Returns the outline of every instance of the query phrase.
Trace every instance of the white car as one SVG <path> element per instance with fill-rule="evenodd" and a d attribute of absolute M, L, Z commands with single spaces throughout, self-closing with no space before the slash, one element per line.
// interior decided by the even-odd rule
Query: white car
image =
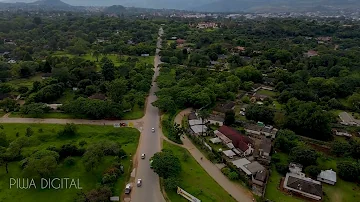
<path fill-rule="evenodd" d="M 153 128 L 151 129 L 153 133 L 155 132 L 155 128 Z"/>
<path fill-rule="evenodd" d="M 145 159 L 145 155 L 144 152 L 141 156 L 141 159 Z"/>
<path fill-rule="evenodd" d="M 137 181 L 137 187 L 140 187 L 142 185 L 142 181 L 143 180 L 139 179 Z"/>

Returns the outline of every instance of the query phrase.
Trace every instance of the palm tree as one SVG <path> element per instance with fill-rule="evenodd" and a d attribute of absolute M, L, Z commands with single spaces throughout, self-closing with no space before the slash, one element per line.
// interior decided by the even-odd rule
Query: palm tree
<path fill-rule="evenodd" d="M 210 112 L 208 110 L 202 109 L 199 111 L 199 116 L 202 120 L 202 133 L 203 135 L 204 123 L 205 119 L 208 119 L 210 116 Z"/>

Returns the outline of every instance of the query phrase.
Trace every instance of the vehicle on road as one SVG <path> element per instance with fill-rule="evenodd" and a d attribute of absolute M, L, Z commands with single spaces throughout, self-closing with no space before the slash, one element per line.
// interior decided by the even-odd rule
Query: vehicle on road
<path fill-rule="evenodd" d="M 150 168 L 153 168 L 152 164 L 153 162 L 153 160 L 150 160 Z"/>
<path fill-rule="evenodd" d="M 127 184 L 125 190 L 125 194 L 130 194 L 131 190 L 131 184 L 129 184 L 131 183 Z"/>
<path fill-rule="evenodd" d="M 141 159 L 145 159 L 145 155 L 144 152 L 141 156 Z"/>
<path fill-rule="evenodd" d="M 140 187 L 142 185 L 142 181 L 143 180 L 139 179 L 137 181 L 137 187 Z"/>
<path fill-rule="evenodd" d="M 154 133 L 155 132 L 155 128 L 152 128 L 152 132 Z"/>
<path fill-rule="evenodd" d="M 121 128 L 122 127 L 126 127 L 127 126 L 126 123 L 120 123 Z"/>

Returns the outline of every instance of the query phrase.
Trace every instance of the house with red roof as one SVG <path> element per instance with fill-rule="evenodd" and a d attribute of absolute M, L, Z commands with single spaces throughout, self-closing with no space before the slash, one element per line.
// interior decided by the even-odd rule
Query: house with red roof
<path fill-rule="evenodd" d="M 253 153 L 254 149 L 253 144 L 254 146 L 254 142 L 248 137 L 242 134 L 238 131 L 230 127 L 223 125 L 217 130 L 223 134 L 232 141 L 232 143 L 237 150 L 241 152 L 243 156 L 247 156 Z"/>

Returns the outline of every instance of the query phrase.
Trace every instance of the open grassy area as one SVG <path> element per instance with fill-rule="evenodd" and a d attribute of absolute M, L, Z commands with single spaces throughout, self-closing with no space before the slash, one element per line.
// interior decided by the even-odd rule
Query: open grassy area
<path fill-rule="evenodd" d="M 82 117 L 77 117 L 73 115 L 59 112 L 52 112 L 46 113 L 36 117 L 33 115 L 28 115 L 22 114 L 19 112 L 12 112 L 9 117 L 16 118 L 47 118 L 64 119 L 73 119 L 80 118 Z M 82 118 L 84 118 L 83 116 Z"/>
<path fill-rule="evenodd" d="M 73 138 L 59 138 L 56 133 L 63 128 L 63 125 L 49 124 L 2 124 L 3 128 L 0 131 L 6 133 L 8 140 L 15 140 L 17 132 L 23 138 L 27 127 L 31 127 L 34 133 L 29 139 L 30 146 L 24 148 L 22 152 L 22 156 L 27 156 L 38 150 L 46 149 L 51 146 L 60 147 L 65 144 L 72 143 L 77 145 L 81 141 L 86 141 L 87 143 L 84 147 L 92 143 L 107 140 L 120 143 L 128 155 L 135 154 L 140 134 L 136 129 L 128 128 L 114 128 L 111 126 L 99 126 L 81 125 L 77 126 L 78 130 L 77 136 Z M 6 174 L 4 166 L 0 170 L 0 201 L 15 201 L 38 202 L 48 202 L 49 200 L 64 201 L 74 201 L 74 198 L 82 191 L 74 189 L 65 189 L 59 190 L 49 189 L 43 190 L 38 187 L 38 189 L 20 190 L 22 189 L 9 189 L 9 177 L 19 178 L 24 177 L 20 166 L 19 162 L 14 162 L 9 164 L 9 174 Z M 101 181 L 103 173 L 114 161 L 114 157 L 104 157 L 100 165 L 92 171 L 88 172 L 85 169 L 81 157 L 75 157 L 75 165 L 68 166 L 60 162 L 56 172 L 53 177 L 65 178 L 64 177 L 80 179 L 80 185 L 83 189 L 83 193 L 95 188 Z M 129 178 L 130 172 L 132 166 L 131 157 L 120 160 L 124 168 L 125 174 L 121 175 L 115 186 L 114 195 L 118 195 L 122 194 L 125 185 Z"/>
<path fill-rule="evenodd" d="M 190 154 L 187 150 L 178 146 L 169 143 L 165 141 L 163 143 L 163 148 L 170 150 L 180 159 L 182 168 L 182 172 L 180 175 L 180 187 L 188 192 L 202 201 L 207 202 L 218 202 L 222 201 L 231 202 L 235 202 L 235 200 L 219 185 L 208 175 Z M 171 202 L 184 202 L 189 201 L 177 194 L 175 190 L 173 191 L 167 191 L 167 195 Z"/>
<path fill-rule="evenodd" d="M 30 89 L 31 89 L 34 82 L 37 81 L 41 81 L 42 79 L 40 74 L 34 76 L 33 77 L 27 78 L 26 78 L 10 80 L 10 81 L 6 83 L 9 83 L 12 87 L 17 89 L 18 88 L 21 86 L 24 86 L 29 88 Z"/>
<path fill-rule="evenodd" d="M 144 115 L 144 109 L 139 107 L 138 105 L 135 105 L 131 111 L 130 112 L 126 112 L 124 115 L 123 119 L 126 120 L 133 120 L 142 118 Z"/>
<path fill-rule="evenodd" d="M 261 89 L 256 92 L 257 94 L 266 95 L 272 97 L 276 95 L 276 93 L 272 91 Z"/>

